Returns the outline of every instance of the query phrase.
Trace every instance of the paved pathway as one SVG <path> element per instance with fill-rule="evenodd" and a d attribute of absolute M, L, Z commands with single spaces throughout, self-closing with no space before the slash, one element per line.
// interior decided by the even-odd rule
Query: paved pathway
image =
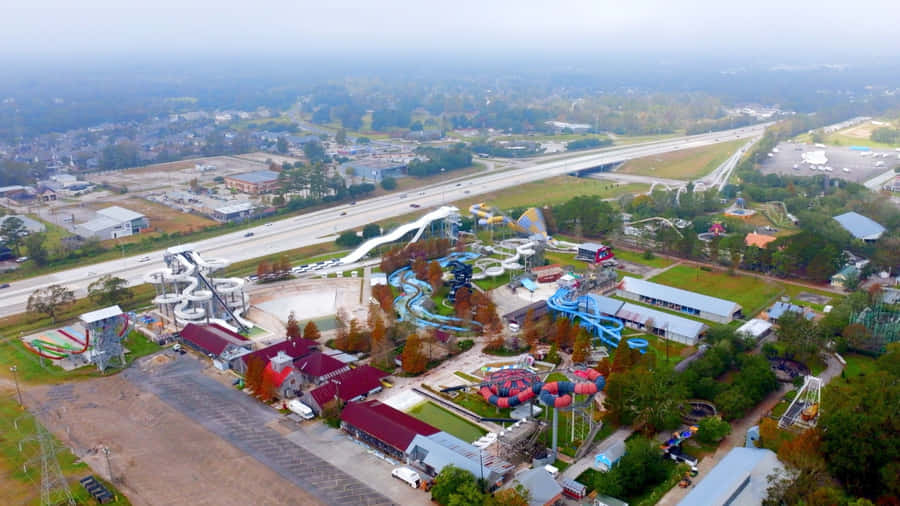
<path fill-rule="evenodd" d="M 333 466 L 305 448 L 289 443 L 276 431 L 268 426 L 280 416 L 243 393 L 228 387 L 203 374 L 197 360 L 178 360 L 151 373 L 133 367 L 122 373 L 137 386 L 153 393 L 166 403 L 277 472 L 285 478 L 328 504 L 337 505 L 371 505 L 392 504 L 390 500 L 347 473 Z"/>
<path fill-rule="evenodd" d="M 665 267 L 660 268 L 656 268 L 651 270 L 641 277 L 648 280 L 669 270 L 679 265 L 681 265 L 681 261 L 677 261 Z"/>
<path fill-rule="evenodd" d="M 626 440 L 633 432 L 632 428 L 625 427 L 619 429 L 602 441 L 595 451 L 590 452 L 578 461 L 565 470 L 562 474 L 563 477 L 574 480 L 587 469 L 592 467 L 594 460 L 594 455 L 618 443 Z"/>

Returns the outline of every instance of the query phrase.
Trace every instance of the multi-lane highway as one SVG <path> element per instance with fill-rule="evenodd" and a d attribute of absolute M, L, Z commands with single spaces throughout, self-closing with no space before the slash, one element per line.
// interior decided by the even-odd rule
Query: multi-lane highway
<path fill-rule="evenodd" d="M 757 125 L 740 129 L 603 149 L 573 156 L 569 154 L 518 160 L 502 170 L 495 170 L 479 176 L 455 179 L 402 193 L 396 193 L 360 201 L 354 205 L 342 205 L 296 217 L 271 222 L 249 230 L 255 234 L 246 238 L 247 229 L 194 243 L 195 249 L 206 257 L 220 257 L 238 261 L 332 240 L 339 231 L 361 227 L 366 224 L 410 213 L 412 204 L 428 208 L 550 177 L 588 169 L 598 166 L 673 151 L 761 135 L 766 125 Z M 54 284 L 62 284 L 76 291 L 76 296 L 84 295 L 88 284 L 105 274 L 122 277 L 132 284 L 140 284 L 148 271 L 161 268 L 163 250 L 139 256 L 149 256 L 150 261 L 140 262 L 134 257 L 77 268 L 15 282 L 0 292 L 0 317 L 24 311 L 29 296 L 34 290 Z"/>

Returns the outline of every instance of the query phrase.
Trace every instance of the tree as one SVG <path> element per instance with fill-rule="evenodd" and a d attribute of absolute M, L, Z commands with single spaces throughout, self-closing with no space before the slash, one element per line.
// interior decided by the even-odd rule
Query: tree
<path fill-rule="evenodd" d="M 272 264 L 267 260 L 263 260 L 259 262 L 256 270 L 257 276 L 261 278 L 268 275 L 272 273 Z"/>
<path fill-rule="evenodd" d="M 317 341 L 321 336 L 320 332 L 316 325 L 313 321 L 309 321 L 306 325 L 303 330 L 303 336 L 307 339 Z"/>
<path fill-rule="evenodd" d="M 127 282 L 124 278 L 115 277 L 111 275 L 105 275 L 89 284 L 87 291 L 91 300 L 97 304 L 110 305 L 124 302 L 128 300 L 133 296 L 133 292 L 127 286 Z"/>
<path fill-rule="evenodd" d="M 815 322 L 796 312 L 788 311 L 778 319 L 778 340 L 784 344 L 784 352 L 787 357 L 803 362 L 807 362 L 815 357 L 821 340 L 819 330 Z"/>
<path fill-rule="evenodd" d="M 314 163 L 324 161 L 326 157 L 326 154 L 324 148 L 320 142 L 315 141 L 313 142 L 306 142 L 303 146 L 304 154 L 309 162 Z"/>
<path fill-rule="evenodd" d="M 431 261 L 428 265 L 427 279 L 433 290 L 435 293 L 440 288 L 442 283 L 443 271 L 440 265 L 437 261 Z"/>
<path fill-rule="evenodd" d="M 56 317 L 63 308 L 75 301 L 74 292 L 60 285 L 50 285 L 48 287 L 36 290 L 30 295 L 27 304 L 27 312 L 43 313 L 50 316 L 53 323 L 56 323 Z"/>
<path fill-rule="evenodd" d="M 362 243 L 363 239 L 353 230 L 349 230 L 341 233 L 335 242 L 339 246 L 348 248 L 355 247 Z"/>
<path fill-rule="evenodd" d="M 296 339 L 301 337 L 301 331 L 299 323 L 296 318 L 295 312 L 291 310 L 288 316 L 286 328 L 286 336 L 290 339 Z"/>
<path fill-rule="evenodd" d="M 452 465 L 446 465 L 435 478 L 431 492 L 433 500 L 442 505 L 449 506 L 451 503 L 451 498 L 456 494 L 461 494 L 472 502 L 456 502 L 455 504 L 465 504 L 469 505 L 482 504 L 484 498 L 480 497 L 474 497 L 471 487 L 476 487 L 475 490 L 478 491 L 476 478 L 471 472 Z"/>
<path fill-rule="evenodd" d="M 383 189 L 389 191 L 393 190 L 397 188 L 397 183 L 395 179 L 391 177 L 384 177 L 380 183 Z"/>
<path fill-rule="evenodd" d="M 486 498 L 485 501 L 485 506 L 529 506 L 530 496 L 528 490 L 518 486 L 501 490 Z"/>
<path fill-rule="evenodd" d="M 378 302 L 383 311 L 390 316 L 393 312 L 393 295 L 389 286 L 387 285 L 377 285 L 372 287 L 372 295 Z"/>
<path fill-rule="evenodd" d="M 263 359 L 257 356 L 251 355 L 247 362 L 247 366 L 244 379 L 245 387 L 252 391 L 255 395 L 262 391 L 262 387 L 264 371 L 266 365 Z"/>
<path fill-rule="evenodd" d="M 411 268 L 414 273 L 416 278 L 423 281 L 427 279 L 427 264 L 423 256 L 416 256 L 413 261 Z"/>
<path fill-rule="evenodd" d="M 29 235 L 22 241 L 25 247 L 31 260 L 40 266 L 48 265 L 49 260 L 49 251 L 45 248 L 46 234 L 42 233 L 34 233 Z"/>
<path fill-rule="evenodd" d="M 276 386 L 274 383 L 273 375 L 265 373 L 265 366 L 264 368 L 259 390 L 257 393 L 257 398 L 263 402 L 268 403 L 275 399 L 276 392 Z"/>
<path fill-rule="evenodd" d="M 614 496 L 631 496 L 650 488 L 666 479 L 668 475 L 667 463 L 661 457 L 661 453 L 657 445 L 644 437 L 636 437 L 629 440 L 626 444 L 626 453 L 608 473 L 595 473 L 593 482 L 594 488 L 601 494 Z"/>
<path fill-rule="evenodd" d="M 335 142 L 340 145 L 346 145 L 347 143 L 347 134 L 346 129 L 342 128 L 340 128 L 336 134 L 335 137 Z"/>
<path fill-rule="evenodd" d="M 672 372 L 659 369 L 649 370 L 642 365 L 620 373 L 613 373 L 608 380 L 605 392 L 604 406 L 615 421 L 625 424 L 633 424 L 634 428 L 651 435 L 657 431 L 676 427 L 679 423 L 686 395 L 684 388 Z"/>
<path fill-rule="evenodd" d="M 402 367 L 405 372 L 412 375 L 419 374 L 425 371 L 427 364 L 427 358 L 423 352 L 421 338 L 417 333 L 411 333 L 407 339 L 401 357 Z"/>
<path fill-rule="evenodd" d="M 8 247 L 13 248 L 18 256 L 20 253 L 20 246 L 24 237 L 29 233 L 23 221 L 19 218 L 15 216 L 10 216 L 5 219 L 0 226 L 0 237 L 2 237 Z"/>
<path fill-rule="evenodd" d="M 699 441 L 708 444 L 714 444 L 720 441 L 731 432 L 731 426 L 718 416 L 710 416 L 702 419 L 698 424 L 698 430 L 696 436 Z"/>
<path fill-rule="evenodd" d="M 363 238 L 367 239 L 380 236 L 381 234 L 381 227 L 376 224 L 371 223 L 364 226 L 363 231 Z"/>
<path fill-rule="evenodd" d="M 579 332 L 574 344 L 572 355 L 572 361 L 575 363 L 583 363 L 587 360 L 591 350 L 591 337 L 589 333 L 582 328 Z"/>
<path fill-rule="evenodd" d="M 464 320 L 471 320 L 472 316 L 471 297 L 471 290 L 466 287 L 457 288 L 454 306 L 456 316 Z"/>

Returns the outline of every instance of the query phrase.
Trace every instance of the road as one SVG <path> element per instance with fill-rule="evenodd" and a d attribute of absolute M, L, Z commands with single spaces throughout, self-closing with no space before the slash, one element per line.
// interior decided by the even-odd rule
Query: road
<path fill-rule="evenodd" d="M 495 170 L 479 176 L 458 178 L 420 188 L 404 193 L 396 193 L 359 201 L 356 205 L 345 204 L 299 216 L 271 222 L 255 228 L 226 234 L 194 243 L 195 249 L 203 255 L 238 261 L 334 240 L 339 232 L 410 213 L 413 202 L 422 208 L 430 208 L 473 196 L 492 192 L 534 181 L 571 173 L 607 164 L 684 149 L 710 145 L 740 138 L 752 138 L 761 135 L 766 125 L 757 125 L 745 128 L 604 149 L 577 155 L 554 155 L 514 161 L 505 170 Z M 144 275 L 152 270 L 161 268 L 164 249 L 147 254 L 71 269 L 15 282 L 3 291 L 0 303 L 0 317 L 24 311 L 29 295 L 37 289 L 56 284 L 62 284 L 75 291 L 76 296 L 85 296 L 87 285 L 102 275 L 114 275 L 127 280 L 130 285 L 142 284 Z M 150 261 L 139 263 L 138 258 L 149 255 Z M 248 231 L 254 234 L 250 237 L 244 237 Z"/>

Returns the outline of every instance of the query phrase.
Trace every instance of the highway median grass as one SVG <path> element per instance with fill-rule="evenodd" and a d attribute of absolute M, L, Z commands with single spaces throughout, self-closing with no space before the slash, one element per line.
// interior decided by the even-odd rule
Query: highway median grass
<path fill-rule="evenodd" d="M 748 141 L 742 139 L 706 146 L 669 152 L 628 161 L 616 170 L 617 173 L 650 176 L 672 179 L 694 179 L 705 175 L 713 171 Z"/>
<path fill-rule="evenodd" d="M 645 192 L 649 189 L 649 185 L 636 183 L 630 184 L 622 184 L 606 181 L 587 178 L 578 178 L 570 176 L 559 176 L 524 184 L 456 201 L 452 204 L 466 210 L 473 204 L 483 202 L 502 209 L 560 204 L 578 196 L 598 196 L 602 198 L 614 198 L 628 194 L 635 194 Z"/>

